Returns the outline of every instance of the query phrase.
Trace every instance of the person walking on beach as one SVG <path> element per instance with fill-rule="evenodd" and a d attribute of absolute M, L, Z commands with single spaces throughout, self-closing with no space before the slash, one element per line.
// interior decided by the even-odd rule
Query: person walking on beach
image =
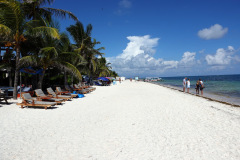
<path fill-rule="evenodd" d="M 189 77 L 186 83 L 187 91 L 187 93 L 189 93 L 190 85 L 190 81 Z"/>
<path fill-rule="evenodd" d="M 186 76 L 183 80 L 183 92 L 185 92 L 186 85 L 186 81 L 187 77 Z"/>
<path fill-rule="evenodd" d="M 198 80 L 197 79 L 195 90 L 196 88 L 196 94 L 199 94 L 199 85 L 200 81 Z"/>
<path fill-rule="evenodd" d="M 201 95 L 203 95 L 203 91 L 204 85 L 202 80 L 200 78 L 199 81 L 199 86 L 201 91 Z"/>

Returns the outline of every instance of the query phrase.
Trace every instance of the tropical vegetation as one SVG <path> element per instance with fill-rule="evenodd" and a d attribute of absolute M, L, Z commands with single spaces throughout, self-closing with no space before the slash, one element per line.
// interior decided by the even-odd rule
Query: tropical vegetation
<path fill-rule="evenodd" d="M 104 47 L 97 48 L 101 43 L 92 37 L 93 26 L 89 23 L 84 30 L 84 26 L 73 13 L 65 10 L 52 8 L 43 6 L 52 4 L 54 0 L 0 0 L 0 43 L 1 47 L 5 48 L 5 52 L 2 57 L 0 49 L 0 69 L 5 70 L 8 74 L 9 86 L 14 86 L 13 97 L 17 99 L 17 87 L 19 84 L 19 71 L 21 68 L 30 66 L 36 69 L 42 69 L 42 74 L 35 76 L 22 73 L 24 83 L 31 83 L 36 88 L 42 88 L 49 85 L 51 83 L 58 83 L 60 82 L 65 84 L 82 81 L 82 75 L 87 75 L 92 78 L 102 76 L 117 76 L 116 72 L 112 71 L 111 64 L 107 62 L 103 52 Z M 61 17 L 68 17 L 75 20 L 75 24 L 71 25 L 65 29 L 68 32 L 59 32 L 59 23 L 53 19 Z M 74 43 L 72 44 L 68 35 L 73 39 Z M 30 78 L 32 82 L 28 82 Z"/>

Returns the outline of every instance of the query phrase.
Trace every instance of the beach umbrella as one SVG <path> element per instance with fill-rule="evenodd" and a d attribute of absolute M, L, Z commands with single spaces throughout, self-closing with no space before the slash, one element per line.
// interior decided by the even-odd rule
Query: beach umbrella
<path fill-rule="evenodd" d="M 20 73 L 21 72 L 27 73 L 32 75 L 41 74 L 42 76 L 42 73 L 43 69 L 35 70 L 30 66 L 30 67 L 20 69 Z"/>
<path fill-rule="evenodd" d="M 99 77 L 98 80 L 107 81 L 108 81 L 110 80 L 104 77 Z"/>
<path fill-rule="evenodd" d="M 114 80 L 114 78 L 112 77 L 105 77 L 110 80 Z"/>
<path fill-rule="evenodd" d="M 38 74 L 42 75 L 42 73 L 43 69 L 35 70 L 30 66 L 29 67 L 20 69 L 19 72 L 20 70 L 20 99 L 21 97 L 21 85 L 22 81 L 21 72 L 26 73 L 33 75 L 37 75 Z"/>

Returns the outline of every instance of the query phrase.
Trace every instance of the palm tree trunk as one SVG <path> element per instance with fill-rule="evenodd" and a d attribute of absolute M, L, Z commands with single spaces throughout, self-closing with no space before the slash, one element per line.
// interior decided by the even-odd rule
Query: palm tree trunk
<path fill-rule="evenodd" d="M 45 73 L 45 71 L 47 70 L 43 69 L 42 75 L 39 75 L 38 88 L 41 89 L 42 89 L 43 80 Z"/>
<path fill-rule="evenodd" d="M 73 73 L 72 75 L 72 80 L 71 78 L 72 84 L 73 86 Z"/>
<path fill-rule="evenodd" d="M 67 78 L 66 69 L 64 67 L 64 85 L 67 86 L 68 85 Z"/>
<path fill-rule="evenodd" d="M 19 77 L 19 68 L 18 64 L 19 66 L 20 52 L 20 46 L 18 45 L 16 45 L 16 67 L 15 71 L 14 86 L 13 95 L 13 99 L 17 99 L 17 89 Z"/>

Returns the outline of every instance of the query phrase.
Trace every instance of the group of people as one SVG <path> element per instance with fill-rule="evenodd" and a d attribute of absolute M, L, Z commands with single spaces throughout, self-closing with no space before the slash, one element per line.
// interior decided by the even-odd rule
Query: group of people
<path fill-rule="evenodd" d="M 203 95 L 203 91 L 204 85 L 203 81 L 200 79 L 198 80 L 197 80 L 195 88 L 196 90 L 196 94 L 199 94 L 199 89 L 201 91 L 201 95 Z M 190 80 L 189 78 L 185 77 L 183 80 L 183 92 L 185 92 L 186 87 L 187 89 L 187 93 L 189 93 L 190 85 L 191 85 Z"/>

